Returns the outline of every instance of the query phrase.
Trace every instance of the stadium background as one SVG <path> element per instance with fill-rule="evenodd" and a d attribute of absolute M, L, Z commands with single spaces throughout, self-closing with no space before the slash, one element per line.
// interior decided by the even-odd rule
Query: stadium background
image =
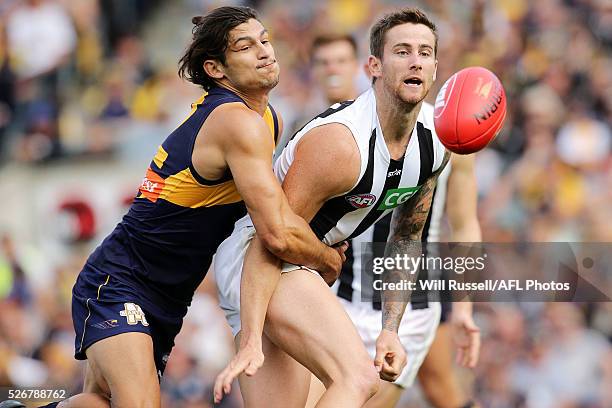
<path fill-rule="evenodd" d="M 190 38 L 190 17 L 227 2 L 200 0 L 0 0 L 0 234 L 0 386 L 60 386 L 79 391 L 84 367 L 72 358 L 74 338 L 70 314 L 70 289 L 84 260 L 124 213 L 159 142 L 182 120 L 201 91 L 177 79 L 177 60 Z M 269 29 L 281 68 L 281 82 L 272 94 L 272 104 L 284 115 L 287 132 L 323 107 L 322 97 L 313 91 L 308 62 L 309 43 L 315 33 L 330 29 L 353 33 L 359 41 L 362 60 L 367 56 L 367 31 L 373 19 L 390 6 L 412 5 L 424 7 L 438 25 L 440 34 L 438 82 L 430 94 L 430 102 L 445 79 L 463 66 L 480 65 L 490 68 L 502 79 L 508 93 L 509 111 L 504 130 L 497 140 L 477 157 L 479 215 L 485 241 L 612 241 L 612 133 L 612 2 L 608 0 L 474 0 L 442 1 L 320 0 L 313 1 L 265 0 L 238 3 L 255 6 Z M 476 317 L 484 335 L 480 363 L 473 372 L 461 371 L 462 380 L 484 407 L 612 407 L 612 304 L 497 304 L 477 304 Z M 231 354 L 231 339 L 209 283 L 199 290 L 170 360 L 162 386 L 165 407 L 208 407 L 211 383 Z M 423 407 L 417 391 L 407 393 L 401 407 Z M 240 407 L 236 393 L 223 406 Z"/>

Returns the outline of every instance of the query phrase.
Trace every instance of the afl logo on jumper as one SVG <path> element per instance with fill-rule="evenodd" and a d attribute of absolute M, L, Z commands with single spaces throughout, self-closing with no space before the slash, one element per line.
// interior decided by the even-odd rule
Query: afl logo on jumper
<path fill-rule="evenodd" d="M 353 207 L 358 208 L 364 208 L 373 205 L 376 201 L 376 196 L 371 194 L 359 194 L 355 195 L 347 196 L 346 199 Z"/>

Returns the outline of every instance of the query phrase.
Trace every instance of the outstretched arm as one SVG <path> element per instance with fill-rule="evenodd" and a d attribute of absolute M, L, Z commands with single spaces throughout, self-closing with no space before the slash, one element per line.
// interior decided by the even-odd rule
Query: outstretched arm
<path fill-rule="evenodd" d="M 410 258 L 420 258 L 422 251 L 421 238 L 431 205 L 434 189 L 439 175 L 446 165 L 451 155 L 447 152 L 441 166 L 421 187 L 410 199 L 399 207 L 395 209 L 392 222 L 392 231 L 389 239 L 385 256 L 392 258 L 406 255 Z M 397 333 L 406 306 L 410 299 L 410 291 L 400 291 L 382 290 L 382 329 L 377 341 L 375 363 L 382 379 L 389 381 L 395 380 L 402 370 L 405 363 L 405 352 L 401 346 Z M 383 285 L 391 283 L 397 283 L 405 281 L 414 281 L 419 271 L 394 268 L 383 273 Z"/>
<path fill-rule="evenodd" d="M 442 165 L 422 186 L 410 199 L 399 207 L 395 209 L 392 221 L 392 230 L 389 240 L 387 256 L 393 257 L 406 254 L 410 257 L 420 257 L 422 252 L 421 243 L 422 234 L 430 209 L 437 178 L 450 159 L 450 153 L 446 152 Z M 398 301 L 398 297 L 389 291 L 384 291 L 382 295 L 383 305 L 383 329 L 397 332 L 407 303 L 409 299 L 409 292 Z M 398 282 L 406 279 L 412 280 L 419 272 L 402 269 L 393 269 L 385 273 L 383 277 L 390 282 Z"/>

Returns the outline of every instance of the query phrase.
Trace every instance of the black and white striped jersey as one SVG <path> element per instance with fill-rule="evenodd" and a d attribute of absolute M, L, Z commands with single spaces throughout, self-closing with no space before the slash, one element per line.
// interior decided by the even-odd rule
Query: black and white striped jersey
<path fill-rule="evenodd" d="M 371 287 L 371 279 L 366 277 L 362 278 L 362 264 L 364 257 L 381 256 L 385 254 L 363 253 L 367 249 L 381 250 L 381 247 L 365 246 L 369 243 L 385 243 L 389 238 L 392 214 L 388 214 L 366 230 L 366 231 L 350 240 L 349 247 L 345 253 L 346 261 L 343 265 L 341 273 L 334 287 L 338 296 L 353 303 L 363 303 L 364 307 L 370 306 L 376 309 L 380 309 L 380 302 L 372 292 Z M 451 166 L 450 161 L 438 178 L 436 187 L 427 221 L 423 231 L 422 242 L 439 242 L 441 225 L 445 207 L 448 180 Z M 416 309 L 427 306 L 427 292 L 417 291 L 413 294 L 411 302 L 413 309 Z M 431 278 L 432 271 L 421 271 L 419 279 Z M 362 294 L 362 283 L 366 283 L 367 288 L 363 288 L 368 293 Z M 365 299 L 372 299 L 374 295 L 374 302 L 363 301 Z"/>
<path fill-rule="evenodd" d="M 373 89 L 369 89 L 354 100 L 336 104 L 309 122 L 296 133 L 275 162 L 274 169 L 278 178 L 282 181 L 293 162 L 295 149 L 300 140 L 309 130 L 322 125 L 333 123 L 340 123 L 347 127 L 353 135 L 358 146 L 361 158 L 360 176 L 351 190 L 326 202 L 313 218 L 310 224 L 313 230 L 326 244 L 331 245 L 360 235 L 378 220 L 391 213 L 393 209 L 409 199 L 420 187 L 442 164 L 445 150 L 435 133 L 433 122 L 433 107 L 429 104 L 423 104 L 404 156 L 399 160 L 392 160 L 385 142 L 376 111 L 376 99 Z"/>

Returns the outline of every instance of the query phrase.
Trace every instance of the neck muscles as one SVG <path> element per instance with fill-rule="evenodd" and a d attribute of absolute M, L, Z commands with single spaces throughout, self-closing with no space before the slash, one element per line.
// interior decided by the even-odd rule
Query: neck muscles
<path fill-rule="evenodd" d="M 392 144 L 407 144 L 416 122 L 422 103 L 422 101 L 414 105 L 399 102 L 398 100 L 390 95 L 385 95 L 381 92 L 376 92 L 377 102 L 377 112 L 383 133 L 386 142 Z M 378 96 L 382 94 L 382 98 Z"/>

